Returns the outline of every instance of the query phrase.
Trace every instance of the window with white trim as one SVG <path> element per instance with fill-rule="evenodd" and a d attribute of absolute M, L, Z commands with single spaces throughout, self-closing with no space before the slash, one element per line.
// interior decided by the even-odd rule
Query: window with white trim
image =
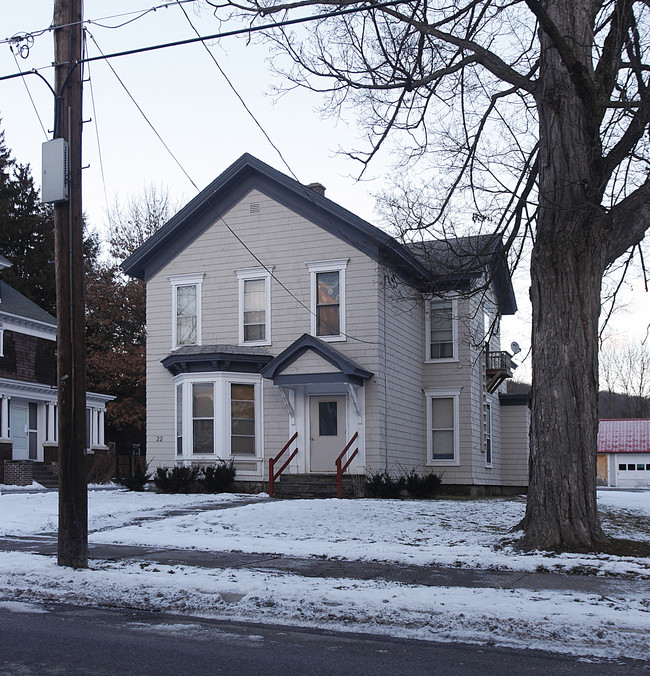
<path fill-rule="evenodd" d="M 200 456 L 225 459 L 233 458 L 252 459 L 261 459 L 263 455 L 262 426 L 262 377 L 257 374 L 222 373 L 209 374 L 181 374 L 175 377 L 176 395 L 175 437 L 177 459 Z"/>
<path fill-rule="evenodd" d="M 201 345 L 201 304 L 203 273 L 188 275 L 175 275 L 168 278 L 172 286 L 172 349 L 188 345 Z"/>
<path fill-rule="evenodd" d="M 255 393 L 253 384 L 235 383 L 230 383 L 230 449 L 232 455 L 255 455 Z"/>
<path fill-rule="evenodd" d="M 492 410 L 491 403 L 487 402 L 486 401 L 484 409 L 484 437 L 485 459 L 486 466 L 491 467 L 492 463 Z"/>
<path fill-rule="evenodd" d="M 425 323 L 426 339 L 426 362 L 458 361 L 458 338 L 457 299 L 429 299 L 426 304 L 426 318 Z"/>
<path fill-rule="evenodd" d="M 176 445 L 176 455 L 182 456 L 183 452 L 183 388 L 182 384 L 177 384 L 175 390 L 176 388 L 176 429 L 175 433 Z"/>
<path fill-rule="evenodd" d="M 436 465 L 459 465 L 459 426 L 458 422 L 460 390 L 425 390 L 426 402 L 427 448 L 428 463 Z"/>
<path fill-rule="evenodd" d="M 215 424 L 214 393 L 214 383 L 210 382 L 201 382 L 197 383 L 192 383 L 192 454 L 213 454 L 215 449 L 215 438 L 214 431 Z"/>
<path fill-rule="evenodd" d="M 271 305 L 270 300 L 271 276 L 272 268 L 259 267 L 239 270 L 234 271 L 238 278 L 239 292 L 239 344 L 266 345 L 271 345 Z"/>
<path fill-rule="evenodd" d="M 0 357 L 4 357 L 4 329 L 0 329 Z"/>
<path fill-rule="evenodd" d="M 311 315 L 311 334 L 326 341 L 339 340 L 345 340 L 345 272 L 349 258 L 335 260 L 306 262 L 310 272 Z"/>

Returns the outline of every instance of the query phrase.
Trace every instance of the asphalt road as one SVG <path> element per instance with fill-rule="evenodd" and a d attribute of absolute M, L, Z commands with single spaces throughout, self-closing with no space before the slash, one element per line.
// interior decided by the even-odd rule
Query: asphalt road
<path fill-rule="evenodd" d="M 650 674 L 650 662 L 588 660 L 542 652 L 394 639 L 356 634 L 228 622 L 121 609 L 100 609 L 67 605 L 15 604 L 0 601 L 0 676 L 63 675 L 67 676 L 122 675 L 199 675 L 208 674 L 290 676 L 371 674 L 375 676 L 404 674 L 410 676 L 429 674 L 508 675 L 536 674 L 607 675 L 638 673 Z"/>

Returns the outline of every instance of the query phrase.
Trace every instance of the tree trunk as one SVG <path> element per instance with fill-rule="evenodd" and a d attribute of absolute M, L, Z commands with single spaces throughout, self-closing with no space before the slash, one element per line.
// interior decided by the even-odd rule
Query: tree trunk
<path fill-rule="evenodd" d="M 603 232 L 606 216 L 600 206 L 603 188 L 598 172 L 601 150 L 594 102 L 575 76 L 570 74 L 548 36 L 540 30 L 541 49 L 539 87 L 536 96 L 540 125 L 540 146 L 539 205 L 536 236 L 531 263 L 531 299 L 533 310 L 532 343 L 532 414 L 530 460 L 530 480 L 522 546 L 529 548 L 595 549 L 607 542 L 599 522 L 596 501 L 596 456 L 598 425 L 598 325 L 601 303 L 600 292 L 605 263 Z M 591 76 L 591 20 L 581 3 L 570 0 L 547 0 L 545 9 L 583 66 L 585 75 Z"/>

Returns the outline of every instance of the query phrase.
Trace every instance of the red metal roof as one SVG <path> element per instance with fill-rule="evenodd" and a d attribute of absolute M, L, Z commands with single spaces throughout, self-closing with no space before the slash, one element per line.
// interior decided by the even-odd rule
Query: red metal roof
<path fill-rule="evenodd" d="M 598 453 L 650 453 L 650 419 L 606 419 L 599 421 L 598 448 Z"/>

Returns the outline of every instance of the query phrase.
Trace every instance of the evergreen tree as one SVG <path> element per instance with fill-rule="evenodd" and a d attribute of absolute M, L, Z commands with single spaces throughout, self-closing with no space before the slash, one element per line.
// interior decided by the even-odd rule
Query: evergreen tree
<path fill-rule="evenodd" d="M 3 272 L 3 280 L 38 305 L 54 315 L 56 311 L 54 253 L 53 211 L 51 207 L 40 203 L 39 192 L 34 183 L 30 167 L 16 162 L 6 145 L 4 131 L 0 130 L 0 253 L 12 263 L 12 267 Z"/>

